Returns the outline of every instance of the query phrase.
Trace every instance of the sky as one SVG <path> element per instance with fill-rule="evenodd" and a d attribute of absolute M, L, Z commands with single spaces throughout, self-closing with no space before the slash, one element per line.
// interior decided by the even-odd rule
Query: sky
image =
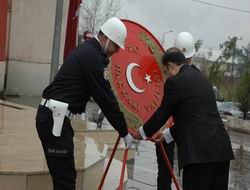
<path fill-rule="evenodd" d="M 179 32 L 186 31 L 191 33 L 194 37 L 195 41 L 199 39 L 203 40 L 203 49 L 219 49 L 219 45 L 227 40 L 229 36 L 232 37 L 236 36 L 243 38 L 238 43 L 238 47 L 246 46 L 250 41 L 250 0 L 121 0 L 121 8 L 118 17 L 128 19 L 136 22 L 142 25 L 151 31 L 160 42 L 165 34 L 165 43 L 164 48 L 173 46 L 175 37 Z M 232 9 L 226 9 L 208 5 L 207 3 L 211 3 L 219 6 L 223 6 Z M 235 9 L 239 10 L 241 11 L 230 10 Z"/>

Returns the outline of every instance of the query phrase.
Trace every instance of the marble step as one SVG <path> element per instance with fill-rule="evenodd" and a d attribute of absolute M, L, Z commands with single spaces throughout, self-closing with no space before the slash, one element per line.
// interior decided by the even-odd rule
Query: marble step
<path fill-rule="evenodd" d="M 51 179 L 44 156 L 41 144 L 35 128 L 35 121 L 36 109 L 29 107 L 0 100 L 0 180 L 0 190 L 52 190 L 52 184 Z M 77 178 L 76 189 L 79 190 L 87 189 L 92 190 L 96 190 L 101 179 L 104 163 L 108 149 L 106 145 L 86 136 L 82 133 L 75 133 L 74 142 L 75 140 L 75 162 L 78 176 Z"/>
<path fill-rule="evenodd" d="M 96 123 L 87 121 L 83 121 L 78 118 L 77 118 L 73 120 L 72 125 L 75 132 L 76 133 L 81 133 L 95 140 L 100 143 L 107 144 L 108 146 L 108 156 L 110 155 L 113 149 L 115 144 L 118 137 L 118 134 L 108 122 L 104 120 L 104 123 L 101 129 L 96 127 Z M 123 160 L 123 156 L 124 150 L 125 145 L 122 139 L 121 139 L 118 145 L 117 150 L 115 154 L 115 158 L 121 161 Z M 128 160 L 134 159 L 138 144 L 135 144 L 129 151 L 128 156 Z"/>

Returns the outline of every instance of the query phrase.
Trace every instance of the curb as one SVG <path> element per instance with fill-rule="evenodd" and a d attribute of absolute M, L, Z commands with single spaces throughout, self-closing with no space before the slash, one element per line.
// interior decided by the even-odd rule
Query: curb
<path fill-rule="evenodd" d="M 241 128 L 228 126 L 225 125 L 225 126 L 228 130 L 229 131 L 237 132 L 241 133 L 250 134 L 250 129 Z"/>

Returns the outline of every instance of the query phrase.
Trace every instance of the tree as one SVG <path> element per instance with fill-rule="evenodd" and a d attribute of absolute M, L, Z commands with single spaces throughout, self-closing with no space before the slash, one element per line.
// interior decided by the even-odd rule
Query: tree
<path fill-rule="evenodd" d="M 241 56 L 239 58 L 239 62 L 244 65 L 243 70 L 244 70 L 242 75 L 241 76 L 239 84 L 237 85 L 236 94 L 237 101 L 240 103 L 240 109 L 244 114 L 243 119 L 246 119 L 246 115 L 247 113 L 250 109 L 250 42 L 247 46 L 242 48 Z"/>
<path fill-rule="evenodd" d="M 201 47 L 203 44 L 203 40 L 199 39 L 194 43 L 196 44 L 194 44 L 196 52 L 198 52 Z"/>
<path fill-rule="evenodd" d="M 102 24 L 108 19 L 114 16 L 119 12 L 120 8 L 120 0 L 104 0 L 106 1 L 100 0 L 84 0 L 83 6 L 81 6 L 79 24 L 79 32 L 81 35 L 84 31 L 88 30 L 94 34 L 96 34 L 98 31 L 101 25 Z"/>
<path fill-rule="evenodd" d="M 218 62 L 218 59 L 216 62 L 209 67 L 209 79 L 212 83 L 214 85 L 218 87 L 221 85 L 223 79 L 223 75 L 224 71 L 221 68 L 221 62 Z"/>
<path fill-rule="evenodd" d="M 242 38 L 235 37 L 231 38 L 229 36 L 227 41 L 226 41 L 222 44 L 220 44 L 220 49 L 222 49 L 222 56 L 223 60 L 221 60 L 225 62 L 227 61 L 234 56 L 235 56 L 237 49 L 237 41 Z"/>
<path fill-rule="evenodd" d="M 241 52 L 240 50 L 240 54 L 238 60 L 239 64 L 242 64 L 243 66 L 242 70 L 243 68 L 243 70 L 250 67 L 250 43 L 247 43 L 249 44 L 245 47 L 242 47 Z"/>
<path fill-rule="evenodd" d="M 244 113 L 243 118 L 244 119 L 246 119 L 246 115 L 247 113 L 250 109 L 250 67 L 248 66 L 245 70 L 241 77 L 241 78 L 236 90 L 237 101 L 239 102 L 240 106 L 240 110 Z M 250 62 L 247 63 L 250 64 Z"/>
<path fill-rule="evenodd" d="M 216 61 L 209 69 L 209 78 L 212 83 L 218 87 L 222 84 L 224 77 L 225 68 L 222 67 L 223 64 L 227 63 L 230 58 L 232 58 L 234 61 L 235 56 L 240 54 L 241 50 L 237 48 L 237 41 L 241 39 L 241 38 L 236 37 L 230 38 L 229 36 L 228 40 L 223 43 L 219 46 L 222 51 L 221 55 Z M 231 94 L 232 88 L 226 88 L 231 92 L 227 94 Z M 229 98 L 231 98 L 230 96 Z"/>

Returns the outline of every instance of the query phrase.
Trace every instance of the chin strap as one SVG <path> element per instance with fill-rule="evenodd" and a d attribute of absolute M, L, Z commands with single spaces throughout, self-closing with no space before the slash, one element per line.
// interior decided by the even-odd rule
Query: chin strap
<path fill-rule="evenodd" d="M 108 47 L 110 41 L 107 37 L 107 39 L 103 48 L 103 51 L 106 55 Z"/>

